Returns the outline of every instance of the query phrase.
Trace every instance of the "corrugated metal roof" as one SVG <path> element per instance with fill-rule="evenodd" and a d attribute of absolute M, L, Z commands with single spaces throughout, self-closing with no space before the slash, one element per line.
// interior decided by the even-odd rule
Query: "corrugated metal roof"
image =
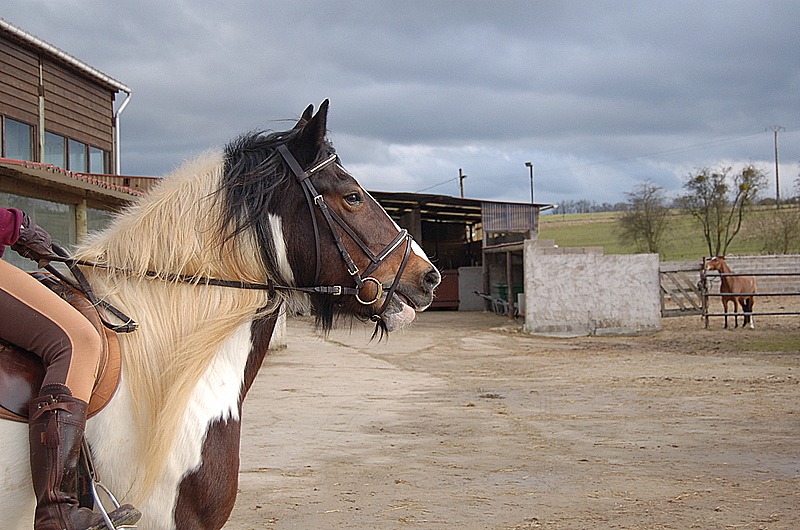
<path fill-rule="evenodd" d="M 469 223 L 475 224 L 483 221 L 484 204 L 493 211 L 500 209 L 507 212 L 510 208 L 516 212 L 523 212 L 523 220 L 529 218 L 524 214 L 532 212 L 532 206 L 540 208 L 551 206 L 547 204 L 515 203 L 455 197 L 443 195 L 400 192 L 384 192 L 370 191 L 374 198 L 386 209 L 389 214 L 396 218 L 418 207 L 423 221 Z"/>

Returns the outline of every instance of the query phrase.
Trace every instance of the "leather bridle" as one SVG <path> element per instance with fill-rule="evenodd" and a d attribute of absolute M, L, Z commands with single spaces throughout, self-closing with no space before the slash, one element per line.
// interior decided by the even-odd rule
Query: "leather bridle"
<path fill-rule="evenodd" d="M 412 238 L 406 229 L 400 229 L 396 237 L 379 254 L 374 254 L 369 247 L 339 215 L 328 206 L 323 197 L 315 188 L 310 177 L 315 173 L 323 169 L 338 159 L 337 155 L 333 155 L 307 170 L 303 170 L 301 166 L 285 144 L 281 144 L 276 148 L 295 176 L 303 190 L 311 215 L 315 238 L 316 264 L 315 283 L 319 283 L 321 267 L 320 234 L 314 207 L 319 209 L 331 232 L 336 246 L 348 270 L 357 287 L 331 286 L 327 294 L 340 295 L 354 295 L 357 301 L 364 305 L 370 305 L 378 301 L 384 293 L 384 285 L 376 278 L 371 275 L 382 263 L 404 243 L 406 246 L 401 264 L 393 281 L 386 292 L 386 299 L 380 310 L 370 318 L 378 321 L 386 311 L 398 285 L 407 264 L 412 245 Z M 358 246 L 370 261 L 369 265 L 361 272 L 345 247 L 339 228 L 343 230 Z M 368 283 L 373 283 L 376 290 L 374 298 L 370 300 L 363 300 L 360 293 Z"/>

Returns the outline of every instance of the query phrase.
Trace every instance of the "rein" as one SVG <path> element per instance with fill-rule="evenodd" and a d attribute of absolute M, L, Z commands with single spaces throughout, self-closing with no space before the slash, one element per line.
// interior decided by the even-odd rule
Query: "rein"
<path fill-rule="evenodd" d="M 392 241 L 376 255 L 343 219 L 326 204 L 322 195 L 315 189 L 309 177 L 326 167 L 337 159 L 337 154 L 332 156 L 308 170 L 303 169 L 284 143 L 276 147 L 296 177 L 304 192 L 311 214 L 315 237 L 316 261 L 315 283 L 319 283 L 321 268 L 320 233 L 314 209 L 319 208 L 333 236 L 334 242 L 356 286 L 350 287 L 339 285 L 322 285 L 301 287 L 278 285 L 269 280 L 265 283 L 253 283 L 191 275 L 164 273 L 147 270 L 143 277 L 193 284 L 245 289 L 274 291 L 281 290 L 338 296 L 352 294 L 361 305 L 370 305 L 376 302 L 383 296 L 385 287 L 379 280 L 370 275 L 393 253 L 404 243 L 406 244 L 402 261 L 395 278 L 386 291 L 386 298 L 380 310 L 370 318 L 374 321 L 379 321 L 387 310 L 409 259 L 412 239 L 407 230 L 402 229 Z M 75 279 L 73 282 L 50 264 L 44 268 L 70 286 L 84 293 L 95 307 L 103 306 L 124 324 L 112 324 L 99 315 L 103 325 L 116 332 L 129 333 L 138 329 L 138 323 L 110 304 L 98 299 L 78 266 L 106 269 L 133 275 L 133 271 L 72 258 L 62 247 L 52 245 L 56 255 L 41 258 L 66 264 Z M 359 270 L 345 246 L 337 225 L 349 236 L 369 259 L 370 263 L 363 271 Z M 377 294 L 370 300 L 361 299 L 361 292 L 368 283 L 373 283 Z"/>

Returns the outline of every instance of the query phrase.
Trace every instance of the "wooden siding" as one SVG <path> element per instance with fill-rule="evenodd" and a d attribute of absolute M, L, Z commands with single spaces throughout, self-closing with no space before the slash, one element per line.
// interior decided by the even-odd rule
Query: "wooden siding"
<path fill-rule="evenodd" d="M 113 106 L 116 90 L 87 77 L 68 65 L 47 54 L 41 54 L 45 104 L 45 126 L 46 130 L 113 153 Z M 39 127 L 39 52 L 16 40 L 0 34 L 0 114 Z"/>
<path fill-rule="evenodd" d="M 55 63 L 45 62 L 43 70 L 45 93 L 45 117 L 47 130 L 102 149 L 111 152 L 113 145 L 113 108 L 114 92 L 89 81 L 67 68 Z"/>
<path fill-rule="evenodd" d="M 35 126 L 38 122 L 38 97 L 39 71 L 37 55 L 26 50 L 4 39 L 0 39 L 0 113 L 9 117 Z"/>

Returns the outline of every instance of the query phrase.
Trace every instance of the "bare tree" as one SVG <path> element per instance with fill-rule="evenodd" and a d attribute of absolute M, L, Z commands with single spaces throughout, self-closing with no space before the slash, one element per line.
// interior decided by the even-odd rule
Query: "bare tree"
<path fill-rule="evenodd" d="M 628 200 L 626 209 L 620 221 L 619 239 L 626 243 L 633 243 L 638 250 L 654 253 L 658 253 L 662 248 L 662 237 L 667 226 L 669 210 L 666 205 L 666 198 L 661 187 L 657 186 L 651 182 L 646 182 L 636 186 L 634 191 L 625 194 Z"/>
<path fill-rule="evenodd" d="M 800 208 L 794 204 L 777 210 L 771 210 L 761 213 L 759 217 L 750 222 L 747 230 L 749 234 L 748 238 L 758 242 L 761 252 L 768 254 L 786 254 L 800 250 Z"/>
<path fill-rule="evenodd" d="M 681 203 L 701 225 L 710 256 L 724 255 L 732 241 L 740 231 L 743 220 L 751 210 L 758 192 L 766 183 L 766 176 L 763 171 L 750 164 L 739 173 L 731 175 L 732 169 L 728 167 L 719 169 L 703 168 L 688 178 L 683 187 L 689 192 L 681 198 Z"/>

